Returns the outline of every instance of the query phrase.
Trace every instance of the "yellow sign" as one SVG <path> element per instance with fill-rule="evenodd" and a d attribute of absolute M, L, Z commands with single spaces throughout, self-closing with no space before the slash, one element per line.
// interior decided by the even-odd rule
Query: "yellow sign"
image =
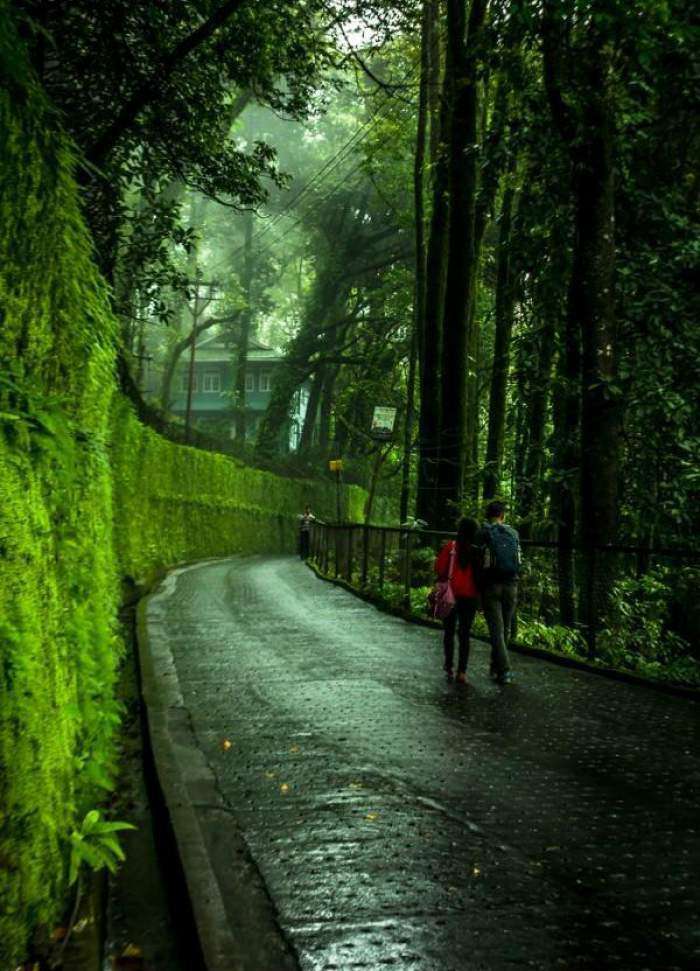
<path fill-rule="evenodd" d="M 335 472 L 339 472 L 342 470 L 343 464 L 342 460 L 338 459 L 339 460 L 329 460 L 329 467 L 330 471 Z"/>

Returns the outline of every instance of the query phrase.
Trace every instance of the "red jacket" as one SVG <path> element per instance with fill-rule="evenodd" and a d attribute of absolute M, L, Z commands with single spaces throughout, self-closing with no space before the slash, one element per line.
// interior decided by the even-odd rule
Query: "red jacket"
<path fill-rule="evenodd" d="M 454 563 L 451 584 L 455 597 L 466 598 L 476 598 L 478 594 L 473 568 L 471 561 L 464 570 L 460 568 L 457 555 L 455 550 Z M 456 547 L 456 541 L 447 541 L 435 560 L 434 568 L 439 580 L 444 580 L 448 579 L 450 555 L 451 550 Z"/>

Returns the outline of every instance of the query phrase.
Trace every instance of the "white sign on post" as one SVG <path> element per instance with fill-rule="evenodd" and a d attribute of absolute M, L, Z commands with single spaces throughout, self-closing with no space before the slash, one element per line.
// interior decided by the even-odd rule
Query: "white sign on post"
<path fill-rule="evenodd" d="M 384 439 L 388 439 L 392 437 L 395 422 L 397 409 L 394 407 L 375 406 L 373 414 L 371 429 L 371 435 L 376 438 Z"/>

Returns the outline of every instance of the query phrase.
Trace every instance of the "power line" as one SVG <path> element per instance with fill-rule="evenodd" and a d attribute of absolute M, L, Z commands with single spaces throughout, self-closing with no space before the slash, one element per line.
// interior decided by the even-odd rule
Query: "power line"
<path fill-rule="evenodd" d="M 393 100 L 391 94 L 387 92 L 384 104 L 360 128 L 312 177 L 287 204 L 259 233 L 253 235 L 252 242 L 258 242 L 271 232 L 275 227 L 311 190 L 314 186 L 323 182 L 340 166 L 354 149 L 369 136 L 373 128 L 378 125 Z M 304 218 L 299 218 L 280 236 L 275 236 L 268 245 L 262 248 L 262 252 L 266 252 L 271 244 L 282 241 L 288 234 L 302 222 Z M 405 75 L 404 82 L 413 79 L 420 68 L 419 62 Z M 322 201 L 327 201 L 341 185 L 338 181 L 329 195 L 324 196 Z M 362 166 L 361 160 L 352 170 L 345 175 L 346 180 Z M 234 259 L 245 248 L 242 244 L 229 259 Z"/>

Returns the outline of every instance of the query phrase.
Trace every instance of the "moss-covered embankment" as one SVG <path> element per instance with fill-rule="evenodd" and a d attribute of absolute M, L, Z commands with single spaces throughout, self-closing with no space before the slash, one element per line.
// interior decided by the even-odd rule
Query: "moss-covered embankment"
<path fill-rule="evenodd" d="M 59 916 L 65 899 L 69 836 L 87 810 L 106 799 L 114 774 L 114 735 L 120 718 L 113 690 L 121 649 L 116 623 L 121 577 L 142 577 L 169 563 L 217 554 L 289 549 L 295 538 L 294 516 L 306 499 L 331 516 L 335 497 L 330 485 L 287 480 L 242 466 L 227 457 L 176 446 L 140 423 L 115 386 L 114 365 L 116 330 L 104 285 L 92 261 L 90 240 L 80 215 L 72 150 L 34 82 L 0 3 L 0 968 L 13 967 L 26 955 L 34 935 L 44 936 Z M 364 496 L 358 488 L 343 493 L 348 516 L 357 519 Z"/>

